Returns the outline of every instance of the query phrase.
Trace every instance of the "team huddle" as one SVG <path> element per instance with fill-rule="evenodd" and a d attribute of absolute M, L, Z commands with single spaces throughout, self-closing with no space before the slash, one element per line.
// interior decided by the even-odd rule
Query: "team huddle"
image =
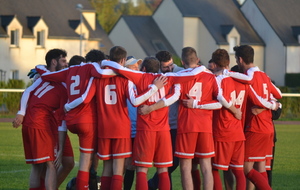
<path fill-rule="evenodd" d="M 21 99 L 19 112 L 13 122 L 13 126 L 17 127 L 22 124 L 22 132 L 26 163 L 32 165 L 29 183 L 29 190 L 57 189 L 74 167 L 74 155 L 67 131 L 78 135 L 80 151 L 79 167 L 75 184 L 77 190 L 98 189 L 96 175 L 99 159 L 103 161 L 100 190 L 131 190 L 136 173 L 135 189 L 140 190 L 150 189 L 172 190 L 171 174 L 179 165 L 180 169 L 182 189 L 207 190 L 222 190 L 222 182 L 218 170 L 224 170 L 224 184 L 227 189 L 233 189 L 234 183 L 236 189 L 271 189 L 266 171 L 268 164 L 273 158 L 274 132 L 272 117 L 272 110 L 276 110 L 282 106 L 277 100 L 281 98 L 281 93 L 266 74 L 253 64 L 254 51 L 251 46 L 243 45 L 234 47 L 237 66 L 229 70 L 229 53 L 222 48 L 214 51 L 207 67 L 202 65 L 194 48 L 186 47 L 182 49 L 181 62 L 184 68 L 176 66 L 173 62 L 172 55 L 166 51 L 160 51 L 153 57 L 146 57 L 143 61 L 127 55 L 126 49 L 119 46 L 112 47 L 108 56 L 98 50 L 91 50 L 85 57 L 73 56 L 68 63 L 66 59 L 67 53 L 60 49 L 52 49 L 45 55 L 46 65 L 37 65 L 35 79 L 32 85 L 25 90 Z M 147 179 L 148 168 L 153 166 L 157 168 L 157 172 L 151 179 Z"/>

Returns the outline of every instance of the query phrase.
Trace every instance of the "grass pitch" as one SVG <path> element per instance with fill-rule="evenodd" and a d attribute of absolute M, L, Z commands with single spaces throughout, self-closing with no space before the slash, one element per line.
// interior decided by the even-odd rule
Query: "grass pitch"
<path fill-rule="evenodd" d="M 299 189 L 300 185 L 300 142 L 300 125 L 276 125 L 277 138 L 273 176 L 273 190 L 294 190 Z M 17 129 L 12 128 L 11 123 L 0 123 L 0 190 L 21 190 L 28 189 L 28 182 L 31 166 L 26 164 L 25 163 L 22 140 L 21 128 Z M 66 187 L 67 182 L 77 175 L 78 167 L 79 152 L 78 145 L 78 139 L 76 135 L 69 133 L 70 138 L 72 143 L 75 155 L 76 166 L 59 189 L 64 190 Z M 182 189 L 181 186 L 179 168 L 172 174 L 173 189 L 178 190 Z M 153 168 L 149 170 L 148 179 L 155 173 Z M 102 163 L 100 160 L 98 171 L 98 175 L 101 175 Z"/>

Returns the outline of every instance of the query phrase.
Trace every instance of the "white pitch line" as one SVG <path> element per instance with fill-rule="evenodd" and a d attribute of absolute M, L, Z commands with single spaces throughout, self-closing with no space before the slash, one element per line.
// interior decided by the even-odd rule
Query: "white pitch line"
<path fill-rule="evenodd" d="M 26 169 L 28 170 L 19 170 L 5 171 L 0 171 L 1 174 L 9 173 L 13 173 L 26 172 L 30 171 L 30 169 Z"/>

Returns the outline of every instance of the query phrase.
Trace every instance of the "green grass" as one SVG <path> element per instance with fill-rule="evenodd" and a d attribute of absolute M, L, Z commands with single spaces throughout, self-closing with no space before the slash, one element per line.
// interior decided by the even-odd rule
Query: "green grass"
<path fill-rule="evenodd" d="M 0 190 L 21 190 L 28 189 L 28 181 L 30 173 L 30 165 L 25 164 L 22 140 L 21 128 L 17 129 L 12 128 L 11 123 L 0 123 Z M 276 153 L 273 175 L 273 190 L 294 190 L 299 189 L 300 183 L 299 176 L 300 178 L 300 145 L 299 141 L 300 137 L 300 125 L 277 125 L 276 128 L 277 134 Z M 61 186 L 60 190 L 65 189 L 67 182 L 75 176 L 76 176 L 78 168 L 78 160 L 79 156 L 77 136 L 69 133 L 75 154 L 75 160 L 77 164 L 69 176 Z M 175 190 L 180 190 L 181 186 L 179 168 L 172 174 L 173 188 Z M 102 162 L 99 162 L 98 174 L 101 174 Z M 154 172 L 153 168 L 149 170 L 148 177 L 152 176 Z"/>

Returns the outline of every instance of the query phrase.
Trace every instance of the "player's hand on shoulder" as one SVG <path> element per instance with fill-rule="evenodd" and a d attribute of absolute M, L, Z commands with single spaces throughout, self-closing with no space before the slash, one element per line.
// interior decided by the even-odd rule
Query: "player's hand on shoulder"
<path fill-rule="evenodd" d="M 158 77 L 153 81 L 153 84 L 157 86 L 158 89 L 162 88 L 162 87 L 168 83 L 168 77 L 162 75 Z"/>

